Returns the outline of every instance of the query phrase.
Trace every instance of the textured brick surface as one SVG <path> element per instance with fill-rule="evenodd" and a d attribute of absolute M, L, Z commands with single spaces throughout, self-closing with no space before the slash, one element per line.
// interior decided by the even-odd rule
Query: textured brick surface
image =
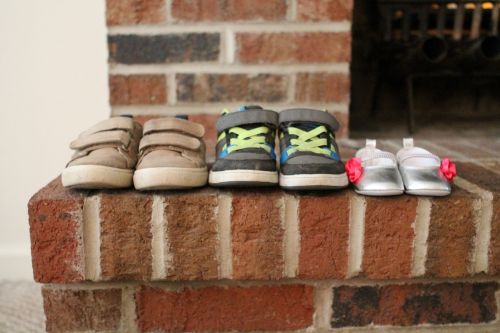
<path fill-rule="evenodd" d="M 473 201 L 474 196 L 465 191 L 455 187 L 449 197 L 432 198 L 431 216 L 429 230 L 426 269 L 426 274 L 431 276 L 442 277 L 462 277 L 468 275 L 475 232 L 474 222 Z"/>
<path fill-rule="evenodd" d="M 148 36 L 132 35 L 112 35 L 108 37 L 109 61 L 118 63 L 131 64 L 166 63 L 208 61 L 214 61 L 218 59 L 219 53 L 220 35 L 215 33 L 188 33 L 184 34 L 175 34 Z"/>
<path fill-rule="evenodd" d="M 233 191 L 233 197 L 231 218 L 232 228 L 233 279 L 278 279 L 282 277 L 283 271 L 283 229 L 280 216 L 281 197 L 278 191 L 261 190 L 257 191 Z"/>
<path fill-rule="evenodd" d="M 376 325 L 392 325 L 405 326 L 423 324 L 479 323 L 491 321 L 495 319 L 497 309 L 495 299 L 495 292 L 499 287 L 494 283 L 443 283 L 434 285 L 424 285 L 420 284 L 408 285 L 390 285 L 379 287 L 372 286 L 360 287 L 352 287 L 348 286 L 335 288 L 333 295 L 333 313 L 331 323 L 333 327 Z"/>
<path fill-rule="evenodd" d="M 253 101 L 276 102 L 285 100 L 288 82 L 287 77 L 282 75 L 262 74 L 257 75 L 237 74 L 179 74 L 176 76 L 177 86 L 177 100 L 181 102 L 218 102 L 241 101 Z"/>
<path fill-rule="evenodd" d="M 286 14 L 286 0 L 239 0 L 235 1 L 213 0 L 173 0 L 172 5 L 172 17 L 177 20 L 186 21 L 227 21 L 250 20 L 277 20 L 284 19 Z"/>
<path fill-rule="evenodd" d="M 301 21 L 309 21 L 350 20 L 352 16 L 353 6 L 353 0 L 298 0 L 297 7 L 297 18 Z"/>
<path fill-rule="evenodd" d="M 370 278 L 377 279 L 391 279 L 409 277 L 411 272 L 412 252 L 414 236 L 413 225 L 416 215 L 417 198 L 413 197 L 403 196 L 402 197 L 380 198 L 366 197 L 365 229 L 363 259 L 363 274 Z"/>
<path fill-rule="evenodd" d="M 100 246 L 102 276 L 103 280 L 148 280 L 151 276 L 151 219 L 152 197 L 134 192 L 115 192 L 102 194 L 100 215 L 101 219 L 101 248 Z"/>
<path fill-rule="evenodd" d="M 349 233 L 349 195 L 345 193 L 341 194 L 333 194 L 321 196 L 305 196 L 300 198 L 299 210 L 300 252 L 298 277 L 308 279 L 337 278 L 344 278 L 347 271 L 348 245 Z"/>
<path fill-rule="evenodd" d="M 170 291 L 148 287 L 143 287 L 136 296 L 139 328 L 143 331 L 194 332 L 213 332 L 238 330 L 243 331 L 294 330 L 308 327 L 312 324 L 313 308 L 313 292 L 312 287 L 299 285 L 283 285 L 281 286 L 241 287 L 209 287 L 201 289 L 185 289 L 178 291 Z"/>
<path fill-rule="evenodd" d="M 348 113 L 344 112 L 333 112 L 333 114 L 336 118 L 340 125 L 339 129 L 336 133 L 336 138 L 346 138 L 348 137 L 349 123 L 349 117 Z M 342 156 L 340 157 L 344 158 L 346 157 Z"/>
<path fill-rule="evenodd" d="M 216 215 L 217 197 L 213 191 L 204 191 L 200 193 L 187 193 L 168 197 L 165 201 L 165 220 L 167 224 L 167 235 L 170 253 L 172 257 L 170 263 L 167 267 L 167 278 L 179 280 L 197 280 L 217 279 L 218 275 L 217 252 L 218 241 Z"/>
<path fill-rule="evenodd" d="M 32 262 L 34 278 L 37 282 L 70 282 L 83 280 L 83 262 L 82 229 L 83 197 L 81 193 L 65 189 L 62 185 L 59 176 L 32 197 L 28 205 L 31 242 Z"/>
<path fill-rule="evenodd" d="M 166 86 L 166 79 L 164 75 L 111 75 L 109 78 L 110 100 L 111 105 L 157 104 L 165 104 L 167 99 Z"/>
<path fill-rule="evenodd" d="M 491 234 L 489 250 L 489 274 L 496 275 L 500 274 L 500 178 L 499 174 L 493 172 L 475 164 L 469 163 L 457 163 L 457 168 L 459 176 L 477 185 L 483 189 L 493 193 L 493 202 L 492 200 L 493 211 L 491 223 Z"/>
<path fill-rule="evenodd" d="M 324 102 L 331 102 L 344 103 L 349 101 L 350 84 L 348 75 L 337 73 L 298 73 L 296 80 L 296 87 L 295 100 L 303 102 L 315 102 L 319 101 Z"/>
<path fill-rule="evenodd" d="M 61 332 L 88 331 L 94 330 L 97 331 L 116 331 L 119 327 L 121 312 L 121 289 L 104 289 L 82 290 L 60 289 L 42 289 L 45 315 L 46 315 L 46 332 Z"/>
<path fill-rule="evenodd" d="M 237 59 L 243 63 L 302 63 L 311 62 L 315 63 L 340 62 L 345 62 L 350 60 L 350 33 L 316 32 L 307 32 L 305 33 L 236 33 L 237 55 Z"/>
<path fill-rule="evenodd" d="M 159 23 L 165 21 L 165 0 L 106 0 L 106 20 L 108 26 L 121 25 L 147 24 L 154 23 Z"/>

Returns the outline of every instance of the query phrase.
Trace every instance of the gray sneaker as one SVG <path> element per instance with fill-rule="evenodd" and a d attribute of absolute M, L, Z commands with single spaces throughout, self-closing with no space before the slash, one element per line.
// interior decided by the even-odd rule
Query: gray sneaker
<path fill-rule="evenodd" d="M 345 171 L 344 165 L 341 161 L 334 133 L 340 127 L 334 116 L 325 111 L 310 109 L 296 109 L 282 110 L 279 115 L 280 145 L 281 152 L 280 163 L 280 186 L 287 189 L 304 189 L 308 190 L 319 189 L 331 189 L 344 188 L 349 184 Z"/>
<path fill-rule="evenodd" d="M 275 151 L 275 135 L 278 122 L 278 115 L 275 111 L 265 110 L 258 106 L 242 106 L 238 111 L 232 112 L 224 110 L 216 125 L 218 133 L 216 152 L 216 161 L 210 172 L 209 183 L 213 186 L 270 186 L 278 184 L 278 176 Z"/>

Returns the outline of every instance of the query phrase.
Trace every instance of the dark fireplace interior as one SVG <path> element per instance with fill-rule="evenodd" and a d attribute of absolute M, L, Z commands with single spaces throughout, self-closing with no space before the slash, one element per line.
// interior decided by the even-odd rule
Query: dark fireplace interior
<path fill-rule="evenodd" d="M 356 0 L 354 9 L 353 30 L 352 87 L 350 116 L 351 132 L 353 136 L 387 131 L 388 126 L 403 128 L 405 132 L 416 133 L 440 123 L 449 126 L 460 124 L 457 128 L 465 126 L 495 126 L 500 124 L 500 40 L 499 36 L 500 22 L 500 1 L 440 1 L 412 0 Z"/>

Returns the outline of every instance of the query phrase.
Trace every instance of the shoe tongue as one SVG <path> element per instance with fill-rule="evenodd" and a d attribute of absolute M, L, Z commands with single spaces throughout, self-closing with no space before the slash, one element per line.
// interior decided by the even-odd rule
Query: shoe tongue
<path fill-rule="evenodd" d="M 261 106 L 257 105 L 242 105 L 235 111 L 239 112 L 250 111 L 263 110 L 263 108 Z"/>

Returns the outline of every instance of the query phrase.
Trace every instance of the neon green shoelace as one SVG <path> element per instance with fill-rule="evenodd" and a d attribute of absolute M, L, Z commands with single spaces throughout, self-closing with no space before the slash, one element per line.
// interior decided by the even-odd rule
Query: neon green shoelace
<path fill-rule="evenodd" d="M 298 151 L 308 152 L 312 152 L 318 154 L 330 155 L 331 151 L 327 148 L 324 147 L 328 145 L 328 142 L 326 138 L 319 138 L 318 136 L 324 133 L 327 133 L 327 129 L 323 126 L 319 126 L 310 131 L 306 131 L 295 127 L 289 127 L 287 132 L 291 135 L 296 135 L 297 137 L 291 139 L 290 143 L 292 147 L 288 149 L 288 156 Z"/>
<path fill-rule="evenodd" d="M 246 129 L 239 127 L 234 127 L 229 129 L 229 133 L 237 134 L 235 138 L 231 138 L 229 146 L 224 145 L 223 150 L 227 148 L 228 153 L 239 150 L 249 148 L 259 148 L 264 149 L 267 153 L 271 152 L 271 148 L 266 142 L 266 136 L 269 132 L 269 128 L 264 126 L 251 129 Z M 218 138 L 218 142 L 225 138 L 226 136 L 225 132 L 222 132 Z"/>

